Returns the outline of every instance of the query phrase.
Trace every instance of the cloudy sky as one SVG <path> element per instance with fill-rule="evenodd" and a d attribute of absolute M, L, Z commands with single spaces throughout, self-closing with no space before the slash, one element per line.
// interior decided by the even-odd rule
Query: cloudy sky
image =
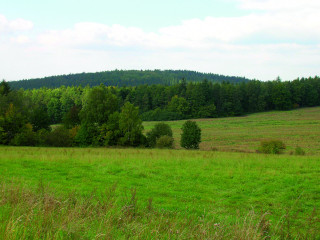
<path fill-rule="evenodd" d="M 229 75 L 243 76 L 263 80 L 272 80 L 279 76 L 284 80 L 290 80 L 300 77 L 320 75 L 320 0 L 160 0 L 57 0 L 53 1 L 35 0 L 0 0 L 0 79 L 16 80 L 62 74 L 103 71 L 117 69 L 185 69 Z"/>

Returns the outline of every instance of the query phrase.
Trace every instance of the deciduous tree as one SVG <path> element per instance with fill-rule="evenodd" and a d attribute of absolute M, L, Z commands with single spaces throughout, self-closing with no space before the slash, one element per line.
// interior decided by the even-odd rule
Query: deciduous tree
<path fill-rule="evenodd" d="M 128 102 L 127 101 L 124 105 L 120 114 L 119 121 L 119 126 L 121 133 L 123 137 L 119 140 L 122 145 L 136 146 L 142 143 L 143 141 L 143 137 L 142 132 L 143 128 L 142 121 L 140 118 L 139 113 L 139 109 L 132 104 Z"/>
<path fill-rule="evenodd" d="M 201 130 L 198 126 L 196 122 L 188 120 L 188 121 L 185 122 L 182 127 L 181 141 L 181 145 L 183 148 L 190 149 L 199 149 L 199 144 L 201 141 Z"/>

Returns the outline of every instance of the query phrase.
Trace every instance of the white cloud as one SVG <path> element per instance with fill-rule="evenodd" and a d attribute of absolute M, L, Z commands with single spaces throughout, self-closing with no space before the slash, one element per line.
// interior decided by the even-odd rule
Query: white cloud
<path fill-rule="evenodd" d="M 10 38 L 12 39 L 10 40 L 15 43 L 22 44 L 24 44 L 29 43 L 30 39 L 28 36 L 23 35 L 19 35 L 15 37 Z"/>
<path fill-rule="evenodd" d="M 202 43 L 216 41 L 237 43 L 241 41 L 248 40 L 252 43 L 283 42 L 291 43 L 306 42 L 320 42 L 320 0 L 289 1 L 283 0 L 239 0 L 242 7 L 254 10 L 265 10 L 238 17 L 218 18 L 208 17 L 203 20 L 197 19 L 189 20 L 184 22 L 180 25 L 161 29 L 160 33 L 166 34 L 174 38 L 188 39 L 198 45 Z"/>
<path fill-rule="evenodd" d="M 10 21 L 4 16 L 2 15 L 0 15 L 0 33 L 3 32 L 10 32 L 8 33 L 14 32 L 31 30 L 33 27 L 33 23 L 30 21 L 22 19 L 17 19 Z"/>
<path fill-rule="evenodd" d="M 73 46 L 78 47 L 84 45 L 106 45 L 125 46 L 140 45 L 146 43 L 147 39 L 151 39 L 156 35 L 152 33 L 149 34 L 142 31 L 141 29 L 132 27 L 127 28 L 120 25 L 114 25 L 110 26 L 97 23 L 86 22 L 82 23 L 79 23 L 74 26 L 74 28 L 61 31 L 50 31 L 46 33 L 40 35 L 38 38 L 39 43 L 44 45 L 57 46 Z"/>
<path fill-rule="evenodd" d="M 254 43 L 273 43 L 277 42 L 286 43 L 316 43 L 320 42 L 320 9 L 315 7 L 308 10 L 308 15 L 300 7 L 298 11 L 283 11 L 279 12 L 269 11 L 261 13 L 257 13 L 239 17 L 220 18 L 208 17 L 204 19 L 193 19 L 184 21 L 179 25 L 162 28 L 155 32 L 146 32 L 139 28 L 116 25 L 109 26 L 103 24 L 86 22 L 76 24 L 73 28 L 59 31 L 49 31 L 40 35 L 38 38 L 40 44 L 47 46 L 63 46 L 80 48 L 84 46 L 87 47 L 108 46 L 154 48 L 180 48 L 201 49 L 214 47 L 222 43 L 242 44 L 247 42 Z M 276 2 L 272 0 L 265 1 L 241 0 L 243 6 L 258 7 L 267 6 L 271 7 Z"/>

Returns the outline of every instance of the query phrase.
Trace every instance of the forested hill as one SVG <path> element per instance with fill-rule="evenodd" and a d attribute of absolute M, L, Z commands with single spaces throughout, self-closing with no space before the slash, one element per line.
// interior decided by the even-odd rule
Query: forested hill
<path fill-rule="evenodd" d="M 151 85 L 155 84 L 170 85 L 174 85 L 184 78 L 187 82 L 200 82 L 206 79 L 211 82 L 224 82 L 236 83 L 249 81 L 250 80 L 243 77 L 227 76 L 209 73 L 202 73 L 193 71 L 181 70 L 138 70 L 115 70 L 113 71 L 109 71 L 93 73 L 84 73 L 64 75 L 33 79 L 9 82 L 10 86 L 15 89 L 37 89 L 42 87 L 53 88 L 57 88 L 63 85 L 66 86 L 96 86 L 101 84 L 101 83 L 107 86 L 136 86 L 146 84 Z"/>

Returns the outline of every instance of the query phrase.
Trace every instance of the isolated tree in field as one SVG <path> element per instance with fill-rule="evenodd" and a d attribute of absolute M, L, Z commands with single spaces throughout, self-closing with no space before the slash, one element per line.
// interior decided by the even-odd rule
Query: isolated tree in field
<path fill-rule="evenodd" d="M 172 132 L 171 128 L 168 124 L 162 123 L 157 123 L 152 130 L 147 133 L 147 137 L 148 145 L 151 147 L 155 147 L 158 138 L 159 138 L 162 136 L 168 136 L 172 138 Z"/>
<path fill-rule="evenodd" d="M 198 126 L 196 122 L 192 121 L 189 120 L 184 123 L 182 127 L 181 141 L 181 145 L 183 148 L 190 149 L 199 149 L 199 144 L 201 141 L 201 130 Z"/>

